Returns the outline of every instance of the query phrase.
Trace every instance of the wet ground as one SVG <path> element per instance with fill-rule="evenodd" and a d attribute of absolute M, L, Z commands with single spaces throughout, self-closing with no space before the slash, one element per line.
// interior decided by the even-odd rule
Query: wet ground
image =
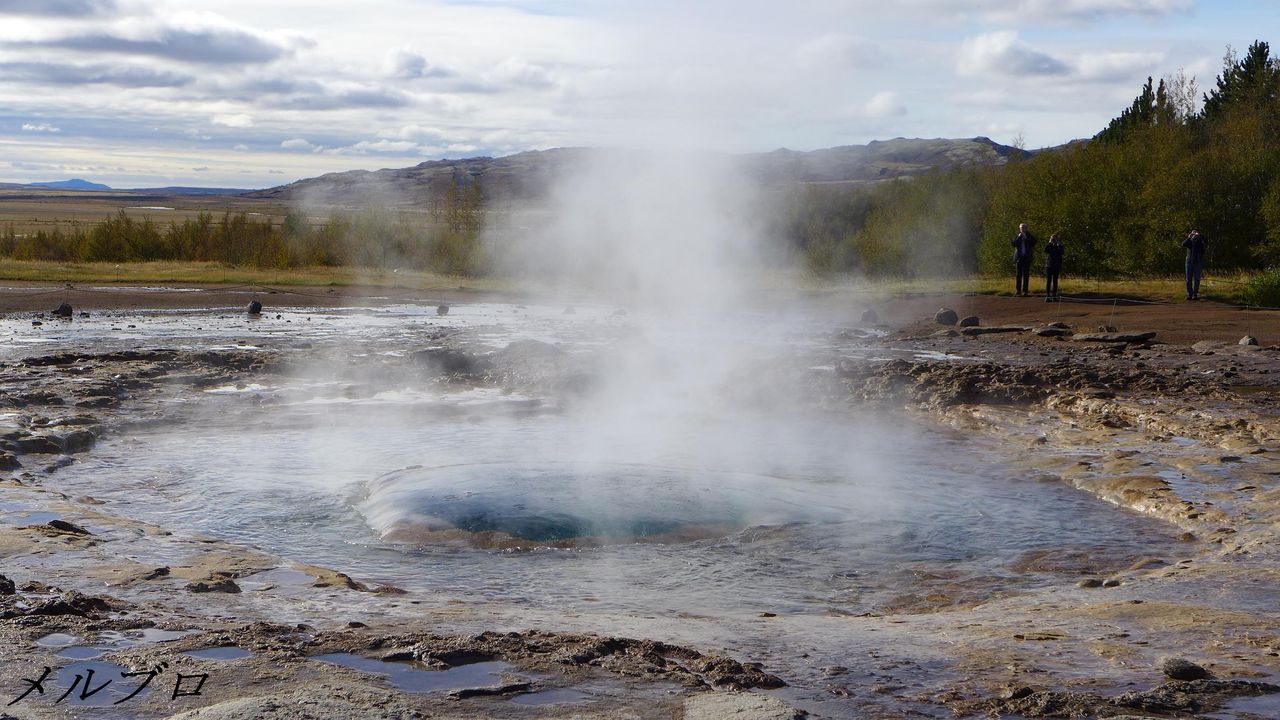
<path fill-rule="evenodd" d="M 1222 678 L 1267 680 L 1275 673 L 1272 542 L 1275 431 L 1265 402 L 1273 359 L 1267 350 L 1150 345 L 1098 347 L 1025 335 L 950 338 L 813 313 L 745 312 L 733 322 L 678 326 L 612 307 L 494 303 L 454 304 L 448 311 L 386 299 L 361 309 L 283 308 L 252 319 L 235 310 L 107 311 L 69 321 L 12 316 L 0 321 L 16 484 L 4 490 L 6 575 L 123 599 L 194 630 L 254 619 L 309 626 L 290 657 L 324 655 L 367 683 L 412 695 L 418 675 L 465 669 L 466 681 L 416 702 L 475 686 L 516 688 L 449 700 L 488 714 L 616 711 L 688 686 L 665 649 L 646 672 L 651 691 L 624 682 L 599 655 L 568 663 L 572 677 L 544 672 L 526 643 L 461 664 L 368 665 L 396 626 L 460 633 L 531 628 L 649 638 L 753 661 L 788 684 L 771 696 L 820 717 L 933 717 L 959 712 L 1052 716 L 1054 703 L 1099 715 L 1194 712 L 1206 717 L 1267 717 L 1267 694 L 1235 700 L 1238 688 L 1192 688 L 1199 705 L 1102 705 L 1127 690 L 1158 685 L 1160 657 L 1185 653 Z M 266 666 L 281 659 L 229 642 L 212 647 L 181 646 L 185 658 L 229 667 Z M 95 663 L 142 650 L 65 632 L 57 662 Z M 69 427 L 93 432 L 91 447 L 73 449 Z M 650 706 L 656 718 L 690 710 L 679 702 Z M 246 647 L 283 631 L 260 628 L 241 637 Z M 11 653 L 11 660 L 47 652 L 48 641 Z M 254 693 L 238 681 L 214 703 Z M 34 530 L 56 519 L 86 531 Z M 79 630 L 45 619 L 31 631 Z M 155 699 L 151 715 L 181 710 Z"/>

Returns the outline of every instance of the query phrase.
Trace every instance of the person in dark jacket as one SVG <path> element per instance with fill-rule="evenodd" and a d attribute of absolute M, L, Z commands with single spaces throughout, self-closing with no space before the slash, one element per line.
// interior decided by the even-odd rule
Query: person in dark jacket
<path fill-rule="evenodd" d="M 1208 240 L 1198 229 L 1193 229 L 1182 242 L 1182 247 L 1186 249 L 1185 266 L 1187 300 L 1197 300 L 1206 249 Z"/>
<path fill-rule="evenodd" d="M 1014 258 L 1016 278 L 1016 295 L 1024 296 L 1029 295 L 1029 278 L 1034 249 L 1036 241 L 1034 237 L 1029 231 L 1026 223 L 1021 223 L 1019 227 L 1019 232 L 1011 243 L 1014 248 Z"/>
<path fill-rule="evenodd" d="M 1057 234 L 1052 234 L 1044 249 L 1046 258 L 1045 263 L 1046 281 L 1045 302 L 1055 301 L 1059 299 L 1058 283 L 1063 261 L 1064 249 L 1063 245 Z"/>

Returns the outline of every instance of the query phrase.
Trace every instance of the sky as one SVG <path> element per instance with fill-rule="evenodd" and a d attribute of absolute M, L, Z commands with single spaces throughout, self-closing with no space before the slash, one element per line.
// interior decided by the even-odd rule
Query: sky
<path fill-rule="evenodd" d="M 565 146 L 656 146 L 738 152 L 807 150 L 901 137 L 986 137 L 1035 149 L 1093 135 L 1132 101 L 1146 78 L 1186 73 L 1204 90 L 1213 85 L 1228 45 L 1241 50 L 1257 39 L 1280 42 L 1279 0 L 475 0 L 0 0 L 0 183 L 82 178 L 120 188 L 178 185 L 259 188 L 334 171 L 411 166 L 425 160 L 507 154 Z"/>

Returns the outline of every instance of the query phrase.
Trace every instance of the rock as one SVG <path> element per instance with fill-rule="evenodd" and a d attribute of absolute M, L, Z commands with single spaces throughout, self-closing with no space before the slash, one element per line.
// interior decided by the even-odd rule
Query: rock
<path fill-rule="evenodd" d="M 436 311 L 438 316 L 445 316 L 449 314 L 450 308 L 449 304 L 442 303 L 437 306 Z"/>
<path fill-rule="evenodd" d="M 1100 333 L 1113 333 L 1117 332 L 1117 328 L 1115 326 L 1105 325 L 1099 325 L 1096 330 Z"/>
<path fill-rule="evenodd" d="M 1095 578 L 1086 578 L 1077 582 L 1077 586 L 1083 588 L 1096 588 L 1103 587 L 1104 584 L 1102 580 Z"/>
<path fill-rule="evenodd" d="M 43 324 L 41 321 L 37 320 L 33 320 L 31 323 L 32 326 L 42 326 Z"/>
<path fill-rule="evenodd" d="M 1183 658 L 1166 658 L 1160 662 L 1160 670 L 1167 677 L 1174 680 L 1196 680 L 1208 678 L 1209 674 L 1204 668 Z"/>
<path fill-rule="evenodd" d="M 1111 332 L 1102 332 L 1098 333 L 1077 333 L 1072 336 L 1072 341 L 1083 342 L 1122 343 L 1140 343 L 1149 341 L 1155 337 L 1156 332 L 1123 333 Z"/>
<path fill-rule="evenodd" d="M 90 317 L 90 313 L 86 311 L 83 311 L 78 315 L 82 318 L 88 318 Z"/>
<path fill-rule="evenodd" d="M 720 720 L 731 718 L 742 720 L 795 720 L 806 717 L 807 713 L 790 706 L 780 699 L 770 696 L 752 693 L 724 692 L 708 692 L 693 695 L 685 699 L 682 717 L 686 720 Z"/>
<path fill-rule="evenodd" d="M 958 323 L 961 328 L 974 327 L 978 326 L 980 323 L 978 316 L 971 315 L 960 319 Z"/>
<path fill-rule="evenodd" d="M 61 437 L 62 451 L 68 453 L 77 453 L 84 452 L 92 448 L 96 442 L 96 437 L 94 433 L 88 430 L 78 430 L 66 434 Z"/>
<path fill-rule="evenodd" d="M 20 438 L 14 442 L 14 446 L 20 451 L 24 453 L 55 454 L 61 453 L 62 447 L 57 438 L 45 435 L 28 435 L 28 436 Z"/>
<path fill-rule="evenodd" d="M 73 311 L 71 305 L 68 303 L 64 302 L 51 312 L 55 317 L 70 318 L 73 316 Z"/>
<path fill-rule="evenodd" d="M 3 575 L 0 575 L 0 595 L 12 595 L 16 593 L 15 583 L 10 579 Z"/>
<path fill-rule="evenodd" d="M 999 698 L 1006 700 L 1016 700 L 1030 696 L 1035 691 L 1031 688 L 1026 686 L 1007 686 L 1000 691 Z"/>
<path fill-rule="evenodd" d="M 956 337 L 961 336 L 959 332 L 953 329 L 944 329 L 932 333 L 932 337 Z"/>
<path fill-rule="evenodd" d="M 1254 337 L 1250 335 L 1244 335 L 1238 342 L 1239 345 L 1246 346 L 1256 346 L 1259 344 L 1258 340 Z"/>
<path fill-rule="evenodd" d="M 255 299 L 250 302 L 247 307 L 246 310 L 249 315 L 260 315 L 263 308 L 261 302 Z"/>
<path fill-rule="evenodd" d="M 84 528 L 71 522 L 59 519 L 55 519 L 46 523 L 46 527 L 50 528 L 63 533 L 79 535 L 90 535 L 94 534 Z"/>
<path fill-rule="evenodd" d="M 942 325 L 955 325 L 958 320 L 957 312 L 949 308 L 943 307 L 938 310 L 934 316 L 935 322 Z"/>
<path fill-rule="evenodd" d="M 170 574 L 170 568 L 166 566 L 161 566 L 149 571 L 140 577 L 141 580 L 154 580 L 168 577 Z"/>
<path fill-rule="evenodd" d="M 988 334 L 1009 333 L 1018 333 L 1030 331 L 1030 327 L 1015 325 L 1004 325 L 1002 326 L 994 326 L 980 327 L 976 326 L 966 327 L 960 331 L 963 335 L 970 336 L 975 336 Z"/>
<path fill-rule="evenodd" d="M 1059 329 L 1067 330 L 1071 329 L 1070 325 L 1060 321 L 1057 321 L 1049 323 L 1044 327 Z"/>
<path fill-rule="evenodd" d="M 861 313 L 861 322 L 868 324 L 875 324 L 879 322 L 879 318 L 877 313 L 873 308 L 868 308 Z"/>
<path fill-rule="evenodd" d="M 490 369 L 490 364 L 487 359 L 476 357 L 460 351 L 446 348 L 430 348 L 414 352 L 410 357 L 413 361 L 426 365 L 439 372 L 450 375 L 472 375 Z"/>
<path fill-rule="evenodd" d="M 4 451 L 0 451 L 0 470 L 15 470 L 21 468 L 22 466 L 16 455 L 11 452 Z"/>
<path fill-rule="evenodd" d="M 241 589 L 236 583 L 229 578 L 216 579 L 218 580 L 192 582 L 185 586 L 186 590 L 195 593 L 221 592 L 224 593 L 240 593 Z"/>
<path fill-rule="evenodd" d="M 1036 329 L 1032 332 L 1037 336 L 1046 337 L 1064 337 L 1072 335 L 1074 333 L 1070 329 L 1048 326 Z"/>

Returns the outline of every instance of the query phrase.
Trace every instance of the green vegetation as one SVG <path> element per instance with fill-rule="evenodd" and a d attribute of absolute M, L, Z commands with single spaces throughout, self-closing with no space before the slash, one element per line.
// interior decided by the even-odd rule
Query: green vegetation
<path fill-rule="evenodd" d="M 1043 242 L 1057 232 L 1067 245 L 1067 273 L 1099 278 L 1179 274 L 1184 260 L 1180 242 L 1191 227 L 1199 227 L 1210 239 L 1208 267 L 1225 273 L 1280 265 L 1280 65 L 1265 42 L 1255 42 L 1242 59 L 1228 49 L 1221 75 L 1197 112 L 1195 81 L 1180 73 L 1154 85 L 1149 78 L 1136 99 L 1092 141 L 1043 152 L 996 167 L 968 167 L 854 189 L 810 188 L 793 197 L 784 233 L 816 272 L 909 278 L 1011 272 L 1011 240 L 1018 224 L 1026 221 Z"/>
<path fill-rule="evenodd" d="M 427 221 L 418 214 L 402 214 L 380 210 L 336 212 L 318 223 L 295 211 L 277 223 L 241 212 L 226 212 L 219 219 L 209 212 L 161 226 L 148 219 L 136 219 L 122 210 L 86 230 L 83 226 L 18 233 L 12 223 L 0 230 L 0 259 L 70 263 L 119 263 L 183 261 L 238 267 L 286 269 L 313 266 L 414 270 L 465 276 L 474 274 L 482 261 L 480 241 L 484 218 L 481 187 L 474 182 L 464 187 L 455 183 L 433 209 Z"/>

